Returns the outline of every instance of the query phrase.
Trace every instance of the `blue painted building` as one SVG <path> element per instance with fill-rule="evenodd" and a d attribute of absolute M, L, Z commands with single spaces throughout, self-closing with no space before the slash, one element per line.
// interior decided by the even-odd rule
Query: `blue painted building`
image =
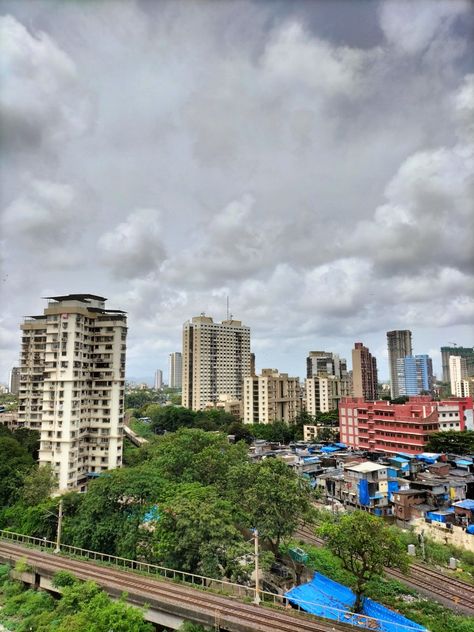
<path fill-rule="evenodd" d="M 399 387 L 399 392 L 400 396 L 412 396 L 421 394 L 422 392 L 431 393 L 433 386 L 433 377 L 432 360 L 427 354 L 422 355 L 410 356 L 397 359 L 397 375 Z"/>

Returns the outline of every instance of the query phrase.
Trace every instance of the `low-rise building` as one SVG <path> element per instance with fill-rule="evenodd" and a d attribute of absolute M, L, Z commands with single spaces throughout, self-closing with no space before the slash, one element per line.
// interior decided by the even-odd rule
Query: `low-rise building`
<path fill-rule="evenodd" d="M 220 394 L 217 403 L 210 402 L 205 406 L 206 410 L 210 410 L 214 409 L 221 410 L 234 416 L 236 420 L 240 420 L 242 415 L 242 402 L 231 395 L 225 394 Z"/>
<path fill-rule="evenodd" d="M 342 398 L 339 410 L 340 440 L 351 447 L 373 451 L 394 453 L 399 452 L 414 454 L 423 452 L 430 435 L 438 430 L 438 411 L 436 403 L 427 396 L 411 397 L 407 404 L 392 404 L 386 401 L 366 402 L 362 399 L 352 398 Z"/>

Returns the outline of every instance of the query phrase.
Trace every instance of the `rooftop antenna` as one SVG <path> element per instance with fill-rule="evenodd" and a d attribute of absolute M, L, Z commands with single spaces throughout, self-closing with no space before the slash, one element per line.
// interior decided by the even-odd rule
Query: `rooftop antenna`
<path fill-rule="evenodd" d="M 230 315 L 229 306 L 229 297 L 227 294 L 226 301 L 226 320 L 229 320 Z"/>

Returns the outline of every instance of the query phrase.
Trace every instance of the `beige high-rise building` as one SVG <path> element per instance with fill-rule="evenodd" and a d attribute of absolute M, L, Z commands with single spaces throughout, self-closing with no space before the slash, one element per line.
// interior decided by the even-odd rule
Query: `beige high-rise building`
<path fill-rule="evenodd" d="M 465 357 L 453 355 L 449 357 L 449 363 L 450 385 L 452 395 L 458 397 L 465 397 L 466 386 L 464 383 L 468 377 L 467 362 Z"/>
<path fill-rule="evenodd" d="M 315 416 L 319 413 L 326 413 L 337 409 L 339 401 L 343 396 L 347 396 L 350 387 L 346 379 L 342 380 L 333 375 L 326 375 L 321 373 L 317 376 L 311 378 L 307 378 L 305 382 L 306 404 L 306 409 L 309 414 Z"/>
<path fill-rule="evenodd" d="M 391 397 L 396 398 L 401 395 L 398 379 L 397 366 L 397 360 L 408 356 L 412 356 L 412 333 L 408 330 L 395 330 L 387 332 L 388 356 L 390 375 Z"/>
<path fill-rule="evenodd" d="M 244 379 L 250 375 L 251 370 L 250 347 L 250 328 L 242 325 L 241 321 L 230 319 L 216 324 L 210 316 L 200 315 L 185 323 L 183 328 L 182 375 L 182 396 L 183 406 L 196 410 L 204 409 L 208 403 L 218 403 L 220 395 L 228 395 L 237 400 L 241 400 Z"/>
<path fill-rule="evenodd" d="M 368 348 L 364 346 L 361 342 L 356 342 L 352 351 L 352 383 L 353 397 L 362 398 L 366 400 L 373 401 L 377 399 L 377 390 L 378 386 L 377 379 L 377 365 L 375 357 L 372 356 Z"/>
<path fill-rule="evenodd" d="M 121 466 L 124 403 L 125 362 L 127 328 L 125 311 L 105 309 L 105 298 L 88 294 L 72 294 L 67 296 L 48 297 L 48 305 L 42 315 L 26 318 L 21 326 L 22 338 L 18 420 L 27 427 L 40 430 L 39 465 L 50 464 L 58 478 L 58 490 L 85 489 L 88 480 L 109 469 Z"/>
<path fill-rule="evenodd" d="M 301 395 L 299 378 L 291 377 L 284 373 L 280 373 L 277 369 L 263 369 L 260 375 L 247 377 L 244 382 L 243 403 L 243 423 L 271 423 L 275 421 L 284 421 L 288 423 L 293 423 L 301 410 Z"/>

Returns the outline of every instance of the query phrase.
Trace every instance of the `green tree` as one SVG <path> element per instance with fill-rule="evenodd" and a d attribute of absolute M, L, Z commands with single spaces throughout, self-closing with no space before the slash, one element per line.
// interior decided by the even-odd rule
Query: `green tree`
<path fill-rule="evenodd" d="M 293 424 L 290 425 L 282 421 L 275 421 L 274 423 L 268 424 L 255 423 L 248 426 L 249 430 L 254 437 L 258 439 L 263 439 L 267 441 L 282 443 L 286 444 L 297 439 L 301 435 L 302 437 L 302 425 L 300 433 L 300 426 Z"/>
<path fill-rule="evenodd" d="M 234 421 L 228 425 L 227 430 L 227 434 L 235 436 L 235 442 L 243 440 L 248 444 L 252 442 L 253 438 L 252 434 L 247 425 L 237 421 Z"/>
<path fill-rule="evenodd" d="M 433 433 L 430 437 L 427 446 L 427 450 L 434 452 L 441 453 L 447 452 L 459 455 L 474 453 L 474 431 L 466 430 L 462 432 L 450 431 Z"/>
<path fill-rule="evenodd" d="M 159 471 L 150 462 L 140 466 L 111 471 L 91 482 L 87 493 L 81 497 L 80 503 L 71 510 L 71 516 L 65 518 L 63 531 L 65 540 L 77 546 L 135 559 L 147 542 L 150 531 L 142 528 L 145 515 L 151 508 L 164 500 L 171 492 L 169 481 L 164 480 Z"/>
<path fill-rule="evenodd" d="M 183 407 L 173 406 L 168 406 L 158 407 L 155 405 L 146 408 L 146 416 L 151 417 L 151 428 L 156 432 L 161 432 L 165 431 L 170 432 L 174 432 L 183 427 L 192 427 L 195 422 L 196 413 L 193 411 Z"/>
<path fill-rule="evenodd" d="M 16 440 L 10 436 L 1 434 L 0 439 L 0 507 L 6 506 L 12 504 L 18 495 L 24 477 L 34 464 L 33 459 L 24 447 Z"/>
<path fill-rule="evenodd" d="M 339 437 L 339 433 L 337 429 L 328 427 L 323 427 L 318 430 L 317 441 L 329 441 L 331 442 L 338 441 Z"/>
<path fill-rule="evenodd" d="M 199 429 L 186 429 L 182 428 L 174 434 L 169 434 L 158 438 L 155 444 L 151 449 L 152 455 L 152 462 L 165 478 L 178 482 L 197 482 L 204 485 L 215 484 L 224 486 L 229 467 L 246 462 L 247 457 L 247 448 L 242 442 L 237 444 L 230 444 L 225 435 L 218 433 L 209 433 Z"/>
<path fill-rule="evenodd" d="M 137 390 L 127 391 L 125 395 L 125 409 L 139 409 L 157 399 L 157 393 L 148 389 L 146 390 Z"/>
<path fill-rule="evenodd" d="M 184 622 L 180 627 L 178 631 L 179 632 L 208 632 L 209 628 L 207 628 L 199 624 L 197 624 L 190 622 Z"/>
<path fill-rule="evenodd" d="M 234 557 L 236 545 L 243 543 L 243 537 L 235 525 L 236 519 L 234 506 L 228 501 L 221 498 L 214 487 L 193 483 L 182 485 L 177 489 L 175 495 L 164 504 L 153 535 L 153 553 L 159 563 L 174 568 L 217 578 L 227 576 L 227 568 Z"/>
<path fill-rule="evenodd" d="M 274 554 L 278 556 L 280 543 L 283 538 L 292 535 L 301 519 L 307 515 L 310 510 L 311 490 L 306 480 L 295 473 L 290 467 L 280 459 L 266 459 L 256 464 L 248 463 L 233 468 L 229 473 L 227 486 L 228 496 L 235 505 L 241 509 L 241 520 L 246 527 L 257 528 L 261 538 L 269 543 Z"/>
<path fill-rule="evenodd" d="M 339 413 L 337 408 L 326 413 L 318 413 L 317 418 L 317 423 L 323 425 L 338 425 L 339 421 Z"/>
<path fill-rule="evenodd" d="M 36 461 L 38 458 L 39 451 L 40 435 L 39 431 L 31 429 L 25 428 L 20 428 L 13 431 L 13 436 L 27 451 L 32 457 Z"/>
<path fill-rule="evenodd" d="M 23 478 L 23 485 L 20 496 L 22 501 L 28 506 L 40 503 L 49 498 L 56 483 L 56 477 L 50 465 L 36 466 L 29 471 Z"/>
<path fill-rule="evenodd" d="M 374 577 L 382 575 L 386 566 L 396 567 L 406 573 L 409 560 L 402 542 L 395 529 L 388 526 L 379 518 L 363 511 L 356 511 L 342 516 L 339 522 L 325 523 L 319 530 L 320 534 L 326 539 L 328 548 L 341 560 L 343 568 L 350 572 L 355 578 L 355 585 L 354 590 L 356 597 L 354 612 L 361 612 L 363 604 L 363 594 L 368 582 Z"/>

